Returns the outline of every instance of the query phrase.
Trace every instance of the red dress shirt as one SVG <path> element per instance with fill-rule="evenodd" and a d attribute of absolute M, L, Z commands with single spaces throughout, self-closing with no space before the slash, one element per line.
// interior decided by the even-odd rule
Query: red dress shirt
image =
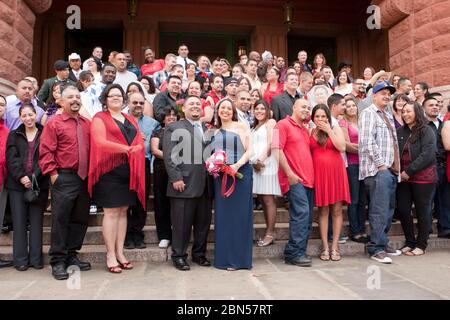
<path fill-rule="evenodd" d="M 45 125 L 43 132 L 41 136 L 40 145 L 39 165 L 44 175 L 45 174 L 53 175 L 57 174 L 57 169 L 68 169 L 78 171 L 78 151 L 77 128 L 77 123 L 76 119 L 64 111 L 62 114 L 57 115 Z M 82 126 L 84 135 L 83 139 L 86 150 L 85 154 L 89 155 L 90 129 L 90 121 L 79 115 L 79 120 Z"/>

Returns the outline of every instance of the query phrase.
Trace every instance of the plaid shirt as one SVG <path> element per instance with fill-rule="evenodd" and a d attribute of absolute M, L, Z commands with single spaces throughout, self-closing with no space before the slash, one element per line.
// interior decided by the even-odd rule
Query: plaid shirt
<path fill-rule="evenodd" d="M 394 143 L 398 144 L 396 131 L 393 129 L 394 141 L 393 140 L 389 129 L 383 119 L 382 113 L 383 111 L 394 129 L 395 128 L 393 116 L 389 112 L 379 110 L 373 103 L 371 106 L 363 110 L 360 115 L 358 124 L 359 130 L 359 179 L 362 180 L 368 177 L 375 176 L 378 172 L 378 167 L 382 166 L 391 167 L 394 160 Z"/>

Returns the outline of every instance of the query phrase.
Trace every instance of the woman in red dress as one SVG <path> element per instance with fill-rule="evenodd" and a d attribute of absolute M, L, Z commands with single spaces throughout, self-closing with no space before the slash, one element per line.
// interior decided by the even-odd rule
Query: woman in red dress
<path fill-rule="evenodd" d="M 323 104 L 319 104 L 312 110 L 312 119 L 316 127 L 311 131 L 310 144 L 314 166 L 315 192 L 315 204 L 319 209 L 319 222 L 321 239 L 323 244 L 323 250 L 319 259 L 326 261 L 330 260 L 337 261 L 341 259 L 338 242 L 342 227 L 343 222 L 342 209 L 343 202 L 349 204 L 351 201 L 346 169 L 341 153 L 345 151 L 346 144 L 344 135 L 339 126 L 331 127 L 331 115 L 327 106 Z M 330 253 L 328 241 L 328 222 L 330 211 L 332 215 L 333 227 L 333 239 Z"/>
<path fill-rule="evenodd" d="M 279 77 L 280 73 L 278 69 L 274 67 L 272 67 L 272 68 L 268 70 L 266 76 L 267 82 L 262 85 L 260 89 L 260 93 L 263 97 L 266 102 L 271 106 L 271 102 L 273 97 L 280 94 L 284 92 L 284 84 L 279 82 Z"/>

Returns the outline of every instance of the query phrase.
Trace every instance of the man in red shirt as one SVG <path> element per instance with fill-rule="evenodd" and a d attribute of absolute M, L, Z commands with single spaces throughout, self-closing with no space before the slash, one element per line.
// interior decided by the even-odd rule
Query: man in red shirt
<path fill-rule="evenodd" d="M 87 229 L 89 216 L 89 197 L 87 189 L 87 183 L 90 137 L 90 121 L 78 114 L 81 104 L 80 92 L 74 86 L 67 86 L 62 93 L 62 99 L 63 113 L 55 116 L 45 127 L 41 136 L 39 165 L 43 173 L 50 176 L 51 184 L 52 218 L 51 241 L 49 253 L 53 276 L 58 280 L 63 280 L 69 277 L 66 268 L 73 265 L 77 266 L 81 271 L 89 270 L 92 266 L 87 262 L 82 262 L 77 257 L 77 251 L 81 249 Z"/>
<path fill-rule="evenodd" d="M 144 54 L 145 64 L 141 66 L 141 73 L 143 76 L 147 75 L 152 76 L 156 72 L 163 70 L 165 64 L 163 59 L 157 59 L 155 60 L 154 54 L 151 48 L 147 47 L 144 50 Z"/>
<path fill-rule="evenodd" d="M 311 107 L 308 101 L 304 99 L 297 99 L 294 104 L 292 116 L 288 116 L 282 120 L 278 122 L 274 129 L 272 147 L 279 162 L 279 180 L 282 193 L 287 195 L 289 202 L 289 210 L 290 220 L 289 222 L 290 234 L 289 240 L 284 250 L 285 262 L 291 264 L 304 267 L 311 267 L 311 258 L 306 255 L 307 245 L 312 223 L 312 214 L 314 203 L 314 173 L 312 157 L 310 150 L 310 141 L 309 132 L 307 125 L 310 114 Z"/>

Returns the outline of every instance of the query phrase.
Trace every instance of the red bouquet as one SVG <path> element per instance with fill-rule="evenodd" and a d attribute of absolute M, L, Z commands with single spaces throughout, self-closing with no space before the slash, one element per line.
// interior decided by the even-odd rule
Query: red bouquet
<path fill-rule="evenodd" d="M 222 182 L 222 196 L 229 197 L 233 193 L 235 186 L 235 178 L 242 179 L 243 175 L 233 169 L 233 168 L 226 164 L 226 153 L 222 150 L 218 150 L 211 155 L 206 161 L 206 168 L 208 173 L 216 178 L 219 177 L 219 173 L 223 173 Z M 232 177 L 233 181 L 232 185 L 230 186 L 229 190 L 226 190 L 227 180 L 228 175 Z"/>

